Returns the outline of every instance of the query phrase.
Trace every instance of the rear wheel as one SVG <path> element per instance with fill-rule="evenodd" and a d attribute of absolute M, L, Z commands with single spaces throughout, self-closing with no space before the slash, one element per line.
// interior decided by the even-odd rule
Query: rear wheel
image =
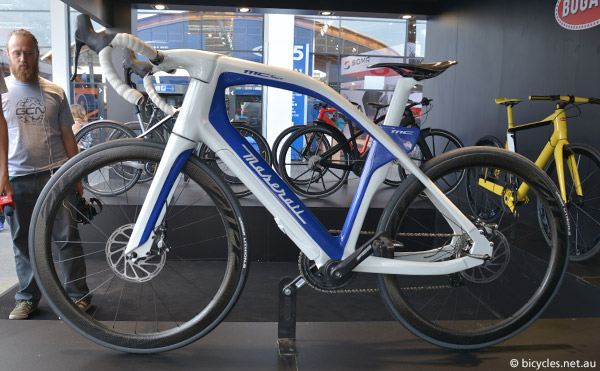
<path fill-rule="evenodd" d="M 533 322 L 550 302 L 558 288 L 567 265 L 568 253 L 567 221 L 560 198 L 554 191 L 554 185 L 544 172 L 522 156 L 495 148 L 469 147 L 450 152 L 435 158 L 423 166 L 424 173 L 434 181 L 457 171 L 488 168 L 531 185 L 530 202 L 516 205 L 515 214 L 496 219 L 495 224 L 475 223 L 493 245 L 492 257 L 481 265 L 457 273 L 437 275 L 378 275 L 378 283 L 384 302 L 394 317 L 416 335 L 436 345 L 459 349 L 472 349 L 492 345 L 514 336 Z M 444 262 L 467 255 L 471 246 L 466 233 L 454 231 L 445 215 L 435 208 L 430 199 L 419 198 L 425 187 L 412 175 L 397 190 L 383 214 L 377 231 L 401 245 L 388 258 L 428 262 Z M 552 238 L 550 242 L 544 239 L 536 219 L 538 200 L 549 212 L 548 224 Z M 467 216 L 475 218 L 464 195 L 464 187 L 448 196 L 455 206 Z"/>
<path fill-rule="evenodd" d="M 114 140 L 135 137 L 135 133 L 125 125 L 115 121 L 107 120 L 98 120 L 82 127 L 75 135 L 75 139 L 81 151 L 87 150 L 99 144 Z M 122 194 L 132 187 L 137 182 L 141 179 L 144 173 L 143 164 L 131 163 L 127 164 L 123 163 L 112 169 L 107 170 L 112 178 L 112 185 L 110 189 L 95 186 L 97 179 L 93 177 L 84 177 L 82 180 L 83 187 L 96 195 L 107 196 Z"/>
<path fill-rule="evenodd" d="M 295 193 L 310 198 L 318 198 L 327 196 L 335 192 L 346 182 L 352 167 L 354 159 L 350 148 L 345 137 L 339 130 L 325 126 L 311 126 L 297 131 L 290 135 L 283 145 L 279 154 L 279 174 Z"/>
<path fill-rule="evenodd" d="M 96 206 L 97 215 L 88 218 L 89 223 L 72 225 L 81 215 L 80 209 L 70 201 L 76 182 L 97 173 L 105 173 L 117 164 L 125 162 L 159 163 L 164 150 L 163 144 L 134 139 L 108 143 L 85 152 L 64 165 L 52 178 L 41 195 L 33 213 L 31 241 L 31 256 L 36 276 L 44 295 L 58 315 L 75 330 L 96 343 L 118 350 L 137 353 L 152 353 L 174 349 L 186 345 L 207 334 L 227 315 L 239 296 L 247 276 L 247 240 L 240 206 L 230 189 L 207 166 L 193 155 L 184 166 L 171 198 L 164 207 L 164 217 L 154 232 L 158 238 L 149 255 L 134 262 L 124 256 L 124 251 L 150 185 L 138 182 L 124 194 L 114 197 L 97 197 L 103 205 L 101 210 Z M 84 299 L 92 299 L 92 308 L 84 313 L 75 305 L 64 288 L 65 278 L 70 274 L 73 280 L 85 280 L 90 292 Z M 56 241 L 51 238 L 64 226 L 64 220 L 58 217 L 61 212 L 67 215 L 66 221 L 79 231 L 79 240 Z M 85 264 L 82 275 L 75 277 L 65 270 L 69 263 Z M 63 258 L 64 249 L 76 247 L 83 251 L 67 261 Z M 103 184 L 110 189 L 109 181 Z"/>
<path fill-rule="evenodd" d="M 409 157 L 420 167 L 427 161 L 434 157 L 453 150 L 464 147 L 463 143 L 457 136 L 450 132 L 442 129 L 424 129 L 414 149 L 409 153 Z M 449 194 L 459 187 L 465 176 L 465 169 L 449 174 L 442 178 L 436 181 L 436 185 L 446 194 Z M 407 175 L 405 170 L 400 167 L 400 176 L 403 180 Z M 425 197 L 424 193 L 422 196 Z"/>

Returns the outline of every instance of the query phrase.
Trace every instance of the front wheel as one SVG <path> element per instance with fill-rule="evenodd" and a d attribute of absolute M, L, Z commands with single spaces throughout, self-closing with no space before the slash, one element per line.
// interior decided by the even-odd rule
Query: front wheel
<path fill-rule="evenodd" d="M 530 185 L 529 202 L 515 205 L 514 213 L 497 219 L 493 225 L 477 221 L 465 196 L 465 185 L 448 197 L 463 214 L 475 221 L 476 225 L 493 245 L 493 254 L 482 265 L 452 274 L 423 276 L 415 275 L 378 275 L 378 284 L 383 300 L 393 316 L 417 336 L 436 345 L 458 349 L 472 349 L 492 345 L 514 336 L 531 324 L 550 302 L 558 288 L 568 260 L 568 245 L 567 222 L 564 206 L 549 177 L 540 169 L 524 157 L 499 149 L 484 147 L 469 147 L 450 152 L 435 158 L 424 165 L 423 170 L 433 182 L 457 171 L 478 169 L 477 173 L 484 174 L 490 168 L 502 179 L 509 177 Z M 467 255 L 471 246 L 468 236 L 464 232 L 454 230 L 447 216 L 437 210 L 431 200 L 419 197 L 425 187 L 412 175 L 403 182 L 390 201 L 381 218 L 377 231 L 392 240 L 402 244 L 393 254 L 393 258 L 427 262 L 443 262 Z M 552 238 L 550 243 L 542 236 L 544 232 L 537 226 L 537 201 L 549 212 L 548 225 Z"/>
<path fill-rule="evenodd" d="M 567 198 L 566 203 L 571 229 L 571 261 L 584 261 L 596 255 L 600 250 L 600 154 L 595 148 L 585 144 L 569 144 L 563 148 L 563 160 L 565 184 Z M 572 157 L 579 173 L 582 196 L 578 194 L 569 165 L 569 157 Z M 554 156 L 544 168 L 554 182 L 559 185 L 558 180 Z M 543 206 L 541 203 L 538 207 L 538 218 L 541 228 L 547 230 L 547 220 Z"/>
<path fill-rule="evenodd" d="M 248 272 L 247 243 L 241 208 L 231 190 L 198 157 L 192 156 L 183 167 L 171 197 L 163 207 L 164 217 L 154 232 L 157 237 L 149 255 L 134 262 L 123 254 L 149 188 L 149 184 L 137 183 L 124 194 L 114 197 L 97 197 L 103 206 L 93 203 L 97 215 L 71 201 L 76 183 L 86 176 L 104 180 L 103 185 L 110 189 L 110 170 L 120 163 L 138 162 L 158 164 L 164 151 L 164 144 L 135 139 L 105 143 L 88 150 L 69 161 L 54 175 L 41 194 L 34 210 L 30 238 L 30 254 L 36 278 L 44 295 L 58 315 L 79 333 L 98 344 L 122 351 L 137 353 L 152 353 L 170 350 L 186 345 L 207 334 L 227 315 L 241 293 Z M 86 282 L 89 293 L 80 299 L 91 299 L 92 308 L 84 313 L 73 302 L 64 286 L 70 282 Z M 77 236 L 71 239 L 51 237 L 61 236 L 66 228 Z"/>

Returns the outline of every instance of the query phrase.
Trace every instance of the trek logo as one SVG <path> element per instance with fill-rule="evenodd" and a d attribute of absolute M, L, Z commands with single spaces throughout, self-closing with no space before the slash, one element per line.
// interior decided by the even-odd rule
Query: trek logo
<path fill-rule="evenodd" d="M 260 77 L 273 79 L 276 80 L 283 80 L 283 78 L 272 74 L 255 71 L 248 70 L 244 70 L 244 73 L 247 74 Z"/>
<path fill-rule="evenodd" d="M 19 123 L 23 124 L 38 125 L 42 124 L 44 119 L 45 111 L 45 107 L 43 103 L 39 100 L 31 97 L 27 97 L 17 103 L 15 109 L 15 113 L 18 119 Z"/>
<path fill-rule="evenodd" d="M 242 157 L 248 164 L 261 178 L 286 206 L 303 224 L 306 224 L 306 220 L 302 219 L 301 214 L 304 213 L 304 210 L 300 210 L 301 206 L 298 204 L 294 205 L 294 201 L 288 197 L 284 189 L 281 189 L 281 185 L 275 181 L 276 182 L 272 182 L 272 176 L 264 173 L 265 169 L 258 164 L 259 160 L 250 150 L 246 145 L 242 145 L 245 150 L 246 150 L 247 154 L 242 156 Z"/>
<path fill-rule="evenodd" d="M 600 11 L 599 0 L 558 0 L 555 9 L 555 18 L 559 25 L 570 30 L 581 30 L 590 28 L 600 24 Z"/>

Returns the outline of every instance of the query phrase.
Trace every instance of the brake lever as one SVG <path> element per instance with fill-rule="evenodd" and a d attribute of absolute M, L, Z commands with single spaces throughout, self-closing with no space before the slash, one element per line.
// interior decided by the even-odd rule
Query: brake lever
<path fill-rule="evenodd" d="M 76 43 L 75 50 L 73 65 L 74 65 L 74 69 L 70 78 L 71 82 L 75 81 L 76 77 L 77 77 L 78 61 L 81 49 L 85 44 L 83 41 L 76 39 Z"/>
<path fill-rule="evenodd" d="M 93 28 L 90 18 L 87 14 L 80 14 L 77 18 L 77 26 L 75 34 L 75 38 L 76 42 L 74 58 L 74 70 L 71 77 L 71 81 L 75 80 L 77 74 L 78 60 L 83 45 L 87 45 L 92 50 L 98 54 L 105 47 L 110 44 L 116 35 L 114 34 L 97 33 Z"/>

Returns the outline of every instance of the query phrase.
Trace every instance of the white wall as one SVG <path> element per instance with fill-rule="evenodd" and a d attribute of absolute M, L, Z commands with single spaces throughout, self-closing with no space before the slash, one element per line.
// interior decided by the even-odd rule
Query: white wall
<path fill-rule="evenodd" d="M 294 19 L 294 15 L 282 15 L 266 14 L 264 18 L 264 64 L 277 66 L 293 70 Z M 292 92 L 275 88 L 265 87 L 263 98 L 264 102 L 263 121 L 268 124 L 263 130 L 263 134 L 271 146 L 279 133 L 287 127 L 292 126 Z"/>
<path fill-rule="evenodd" d="M 51 31 L 52 59 L 52 81 L 64 89 L 67 97 L 70 97 L 70 81 L 69 60 L 70 52 L 68 40 L 68 26 L 69 21 L 67 5 L 59 0 L 50 0 Z"/>

